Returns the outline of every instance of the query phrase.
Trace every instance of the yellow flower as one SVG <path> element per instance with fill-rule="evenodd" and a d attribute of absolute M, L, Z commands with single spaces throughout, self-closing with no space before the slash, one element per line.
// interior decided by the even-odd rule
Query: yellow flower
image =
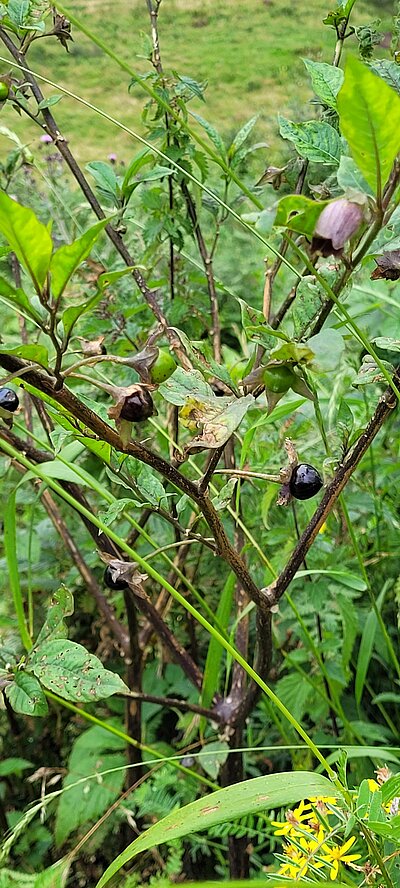
<path fill-rule="evenodd" d="M 331 880 L 335 880 L 337 877 L 339 869 L 339 863 L 350 863 L 356 860 L 360 859 L 361 855 L 357 854 L 350 855 L 347 853 L 353 845 L 356 840 L 356 836 L 353 836 L 341 847 L 335 844 L 329 847 L 327 845 L 323 845 L 321 850 L 324 852 L 323 860 L 329 864 L 331 868 L 330 876 Z"/>
<path fill-rule="evenodd" d="M 300 827 L 307 830 L 308 828 L 304 823 L 311 815 L 310 810 L 311 806 L 302 800 L 297 808 L 286 812 L 286 822 L 281 822 L 271 821 L 271 825 L 275 827 L 274 834 L 280 836 L 294 836 Z"/>
<path fill-rule="evenodd" d="M 315 861 L 313 857 L 314 852 L 320 849 L 320 845 L 315 841 L 307 841 L 306 837 L 301 837 L 296 844 L 296 846 L 292 844 L 284 846 L 284 851 L 289 861 L 282 863 L 278 874 L 286 875 L 290 878 L 295 879 L 299 879 L 305 876 L 308 870 L 309 866 L 319 869 L 324 866 L 323 860 Z"/>
<path fill-rule="evenodd" d="M 336 797 L 310 797 L 309 801 L 313 803 L 314 804 L 322 803 L 326 805 L 327 804 L 336 805 L 337 801 Z"/>
<path fill-rule="evenodd" d="M 373 793 L 380 790 L 380 786 L 379 785 L 374 779 L 368 779 L 368 786 L 371 793 Z"/>
<path fill-rule="evenodd" d="M 299 843 L 301 849 L 292 845 L 285 846 L 284 850 L 286 855 L 289 859 L 287 863 L 283 863 L 280 868 L 279 873 L 282 875 L 286 875 L 294 879 L 302 877 L 307 873 L 309 862 L 309 847 L 305 838 L 300 838 Z"/>

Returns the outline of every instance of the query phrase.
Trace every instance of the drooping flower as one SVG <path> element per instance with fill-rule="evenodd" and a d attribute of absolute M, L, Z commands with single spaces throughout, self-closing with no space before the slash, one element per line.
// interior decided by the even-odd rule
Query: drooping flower
<path fill-rule="evenodd" d="M 341 256 L 346 243 L 359 228 L 363 220 L 364 212 L 362 206 L 345 198 L 340 198 L 327 204 L 322 211 L 318 219 L 313 235 L 311 247 L 312 251 L 326 257 L 330 255 Z"/>

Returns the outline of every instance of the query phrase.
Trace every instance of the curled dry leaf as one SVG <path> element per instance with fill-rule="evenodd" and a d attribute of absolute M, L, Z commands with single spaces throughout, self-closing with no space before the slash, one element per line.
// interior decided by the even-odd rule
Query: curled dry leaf
<path fill-rule="evenodd" d="M 371 274 L 371 280 L 384 279 L 393 281 L 400 279 L 400 250 L 396 250 L 392 251 L 389 251 L 375 258 L 377 266 Z"/>

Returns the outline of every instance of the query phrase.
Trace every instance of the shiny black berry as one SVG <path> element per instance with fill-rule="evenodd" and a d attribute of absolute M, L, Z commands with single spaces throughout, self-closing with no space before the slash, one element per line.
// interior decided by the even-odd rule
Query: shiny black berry
<path fill-rule="evenodd" d="M 293 471 L 289 484 L 290 492 L 294 498 L 301 500 L 305 500 L 310 498 L 317 494 L 323 485 L 322 480 L 318 472 L 313 466 L 306 464 L 299 464 Z"/>
<path fill-rule="evenodd" d="M 115 571 L 111 569 L 110 565 L 108 565 L 105 570 L 104 575 L 104 584 L 109 588 L 113 590 L 117 590 L 121 591 L 128 588 L 127 583 L 121 578 L 114 578 L 115 574 Z"/>
<path fill-rule="evenodd" d="M 18 397 L 14 391 L 8 388 L 0 388 L 0 407 L 11 412 L 16 411 L 19 405 L 19 401 Z"/>
<path fill-rule="evenodd" d="M 126 397 L 120 413 L 120 418 L 132 422 L 141 422 L 151 417 L 154 413 L 154 406 L 152 398 L 147 389 L 143 388 Z"/>

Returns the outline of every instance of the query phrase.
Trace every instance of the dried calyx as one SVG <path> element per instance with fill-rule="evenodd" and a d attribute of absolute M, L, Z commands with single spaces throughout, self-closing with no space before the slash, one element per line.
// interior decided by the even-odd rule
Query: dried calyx
<path fill-rule="evenodd" d="M 135 391 L 125 397 L 119 412 L 119 418 L 132 422 L 142 422 L 151 417 L 154 413 L 154 407 L 153 400 L 149 391 L 142 386 L 138 385 Z M 116 408 L 111 408 L 109 414 L 111 417 L 111 409 L 115 412 Z"/>

